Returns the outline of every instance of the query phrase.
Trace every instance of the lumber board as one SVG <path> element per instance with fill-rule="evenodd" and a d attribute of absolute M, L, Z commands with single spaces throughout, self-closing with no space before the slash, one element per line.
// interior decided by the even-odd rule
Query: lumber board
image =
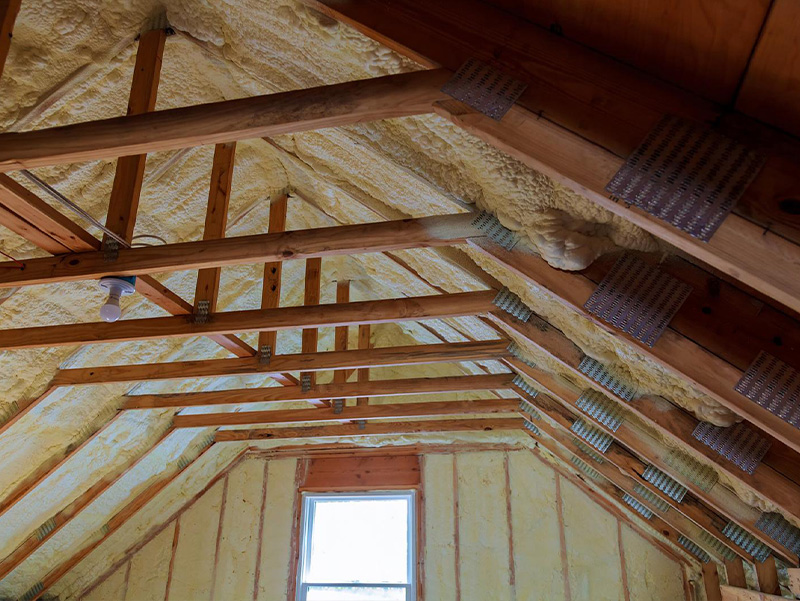
<path fill-rule="evenodd" d="M 407 378 L 387 380 L 375 380 L 368 382 L 335 382 L 331 384 L 313 385 L 310 390 L 304 392 L 301 386 L 295 386 L 276 388 L 251 388 L 185 393 L 136 395 L 128 395 L 123 409 L 149 409 L 167 407 L 184 407 L 271 402 L 316 401 L 333 398 L 357 398 L 363 396 L 394 396 L 508 389 L 513 379 L 513 374 L 497 374 L 495 375 L 451 376 L 424 378 Z M 343 369 L 336 373 L 344 373 Z"/>
<path fill-rule="evenodd" d="M 517 413 L 519 399 L 486 400 L 382 404 L 348 408 L 347 419 L 354 420 L 389 419 L 452 416 L 475 414 L 492 414 Z M 312 409 L 263 411 L 252 411 L 232 413 L 215 413 L 175 416 L 174 427 L 178 429 L 196 427 L 271 424 L 326 421 L 338 421 L 342 419 L 341 415 L 334 414 L 332 408 L 316 408 Z"/>
<path fill-rule="evenodd" d="M 706 562 L 702 567 L 703 583 L 707 601 L 722 601 L 722 595 L 720 587 L 720 580 L 717 565 L 713 562 Z"/>
<path fill-rule="evenodd" d="M 269 364 L 262 364 L 256 359 L 222 359 L 75 368 L 59 370 L 51 381 L 50 387 L 93 385 L 118 382 L 152 381 L 173 379 L 226 377 L 234 375 L 267 374 L 276 372 L 315 371 L 377 367 L 421 365 L 439 363 L 455 363 L 466 361 L 500 359 L 509 355 L 506 340 L 467 342 L 375 348 L 366 350 L 331 351 L 306 354 L 286 354 L 273 357 Z"/>
<path fill-rule="evenodd" d="M 358 349 L 368 350 L 371 346 L 371 326 L 368 324 L 360 324 L 358 330 Z M 370 373 L 369 368 L 362 368 L 357 371 L 357 376 L 358 382 L 363 383 L 369 382 L 370 378 Z M 369 397 L 359 397 L 357 400 L 357 406 L 363 406 L 369 404 Z"/>
<path fill-rule="evenodd" d="M 261 309 L 268 309 L 276 308 L 280 305 L 282 269 L 283 263 L 279 261 L 265 263 L 262 288 Z M 288 205 L 288 196 L 284 194 L 271 200 L 270 204 L 268 232 L 272 234 L 285 231 Z M 277 350 L 277 332 L 259 332 L 259 350 L 265 346 L 269 346 L 274 355 Z"/>
<path fill-rule="evenodd" d="M 743 563 L 739 558 L 728 561 L 725 561 L 725 568 L 727 579 L 727 583 L 731 586 L 743 588 L 747 588 L 747 583 Z"/>
<path fill-rule="evenodd" d="M 150 112 L 27 132 L 0 133 L 0 172 L 103 159 L 286 134 L 372 121 L 431 113 L 433 102 L 446 98 L 440 89 L 450 76 L 445 70 L 427 70 L 342 83 L 274 94 Z"/>
<path fill-rule="evenodd" d="M 767 594 L 742 588 L 725 585 L 720 585 L 722 601 L 785 601 L 784 597 L 775 595 Z"/>
<path fill-rule="evenodd" d="M 522 418 L 474 418 L 460 419 L 447 418 L 443 419 L 428 419 L 422 421 L 374 422 L 339 424 L 328 424 L 316 426 L 301 426 L 289 427 L 225 430 L 217 430 L 215 437 L 215 443 L 247 440 L 310 439 L 329 438 L 338 439 L 342 437 L 382 434 L 412 434 L 426 432 L 498 431 L 503 430 L 517 430 L 523 427 Z"/>
<path fill-rule="evenodd" d="M 105 226 L 130 244 L 133 236 L 147 157 L 145 153 L 119 157 L 117 161 Z M 165 43 L 167 35 L 163 28 L 145 32 L 140 36 L 138 46 L 127 110 L 127 116 L 143 114 L 154 110 L 156 102 Z M 105 236 L 104 243 L 108 243 L 111 238 Z"/>
<path fill-rule="evenodd" d="M 300 491 L 322 491 L 327 492 L 391 490 L 421 488 L 421 468 L 419 454 L 402 455 L 333 457 L 314 457 L 310 459 L 306 476 L 300 487 Z"/>
<path fill-rule="evenodd" d="M 321 294 L 321 279 L 322 261 L 321 257 L 313 257 L 306 259 L 305 267 L 304 296 L 303 305 L 307 307 L 312 306 L 319 306 Z M 313 353 L 318 351 L 318 347 L 319 333 L 317 328 L 303 328 L 301 335 L 301 349 L 303 353 Z M 312 387 L 316 381 L 316 372 L 301 372 L 301 382 L 305 376 L 310 378 Z M 319 400 L 313 404 L 320 405 Z"/>
<path fill-rule="evenodd" d="M 780 595 L 780 587 L 776 564 L 774 557 L 770 556 L 764 562 L 755 562 L 755 569 L 758 581 L 759 590 L 764 593 L 772 595 Z"/>
<path fill-rule="evenodd" d="M 21 0 L 0 0 L 0 80 L 2 79 L 2 75 L 12 39 L 12 34 L 15 21 L 21 5 Z"/>
<path fill-rule="evenodd" d="M 463 244 L 470 238 L 484 235 L 471 224 L 474 215 L 465 213 L 451 215 L 253 235 L 211 240 L 205 240 L 119 250 L 117 258 L 110 262 L 104 252 L 88 252 L 25 260 L 26 269 L 17 274 L 6 274 L 7 269 L 0 269 L 0 288 L 100 278 L 109 275 L 141 275 L 156 273 L 310 258 L 444 246 Z M 0 262 L 0 268 L 7 265 Z"/>
<path fill-rule="evenodd" d="M 16 349 L 155 339 L 215 334 L 230 334 L 248 331 L 283 330 L 316 327 L 329 327 L 365 323 L 386 323 L 472 315 L 485 313 L 493 307 L 494 291 L 474 292 L 385 300 L 356 302 L 343 305 L 306 306 L 251 310 L 217 313 L 208 322 L 196 323 L 181 316 L 125 320 L 114 323 L 89 323 L 0 330 L 0 349 Z"/>

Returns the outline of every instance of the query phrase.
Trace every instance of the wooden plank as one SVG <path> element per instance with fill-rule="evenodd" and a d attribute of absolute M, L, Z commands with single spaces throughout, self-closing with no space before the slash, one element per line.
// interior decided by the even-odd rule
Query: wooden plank
<path fill-rule="evenodd" d="M 224 359 L 90 367 L 58 370 L 50 384 L 51 389 L 63 386 L 91 385 L 120 382 L 151 381 L 173 379 L 225 377 L 229 376 L 307 370 L 355 369 L 369 367 L 424 365 L 436 363 L 453 363 L 483 359 L 500 359 L 509 355 L 506 340 L 386 347 L 367 350 L 351 350 L 343 352 L 323 352 L 307 354 L 281 355 L 273 358 L 269 365 L 260 364 L 256 359 Z"/>
<path fill-rule="evenodd" d="M 216 144 L 214 153 L 203 240 L 215 240 L 225 238 L 228 215 L 228 208 L 234 170 L 236 142 Z M 196 285 L 194 305 L 194 313 L 198 311 L 199 303 L 204 302 L 208 303 L 208 314 L 216 313 L 221 271 L 219 266 L 199 270 Z"/>
<path fill-rule="evenodd" d="M 482 235 L 471 223 L 474 215 L 466 213 L 452 215 L 292 231 L 283 233 L 262 234 L 213 240 L 196 241 L 120 250 L 116 259 L 110 262 L 102 251 L 26 260 L 25 275 L 12 276 L 0 272 L 0 288 L 100 278 L 109 275 L 137 275 L 214 267 L 365 253 L 464 244 L 468 238 Z"/>
<path fill-rule="evenodd" d="M 789 588 L 792 593 L 796 596 L 800 596 L 800 568 L 787 568 Z"/>
<path fill-rule="evenodd" d="M 721 597 L 722 601 L 783 601 L 785 598 L 781 596 L 771 595 L 736 587 L 721 585 Z"/>
<path fill-rule="evenodd" d="M 725 566 L 728 585 L 741 588 L 747 588 L 747 583 L 742 560 L 738 558 L 729 561 L 725 561 Z"/>
<path fill-rule="evenodd" d="M 322 260 L 318 257 L 306 259 L 305 271 L 304 304 L 305 307 L 319 306 L 320 302 L 321 286 L 321 274 Z M 318 351 L 318 328 L 306 328 L 302 330 L 301 341 L 301 349 L 303 353 L 314 353 Z M 315 372 L 301 372 L 301 382 L 305 377 L 309 378 L 312 386 L 315 384 L 316 376 Z"/>
<path fill-rule="evenodd" d="M 125 320 L 114 323 L 89 323 L 0 330 L 0 349 L 13 349 L 91 344 L 101 342 L 115 342 L 215 334 L 229 334 L 238 332 L 327 327 L 364 323 L 386 323 L 481 314 L 493 309 L 494 290 L 398 299 L 356 302 L 343 305 L 306 306 L 218 313 L 209 322 L 195 323 L 179 316 Z"/>
<path fill-rule="evenodd" d="M 475 248 L 493 258 L 527 281 L 547 290 L 564 306 L 589 320 L 609 334 L 632 346 L 639 352 L 682 377 L 696 388 L 800 453 L 800 433 L 791 425 L 734 390 L 744 372 L 709 352 L 691 340 L 668 328 L 652 348 L 594 316 L 583 308 L 595 288 L 594 283 L 582 276 L 553 269 L 537 256 L 519 251 L 509 252 L 486 240 L 470 244 Z M 752 349 L 754 359 L 760 349 Z"/>
<path fill-rule="evenodd" d="M 800 39 L 796 26 L 800 17 L 800 5 L 794 0 L 775 0 L 772 5 L 769 16 L 754 51 L 736 101 L 736 109 L 763 121 L 784 129 L 796 136 L 800 135 L 800 113 L 797 108 L 800 97 L 798 86 L 800 79 Z"/>
<path fill-rule="evenodd" d="M 141 192 L 147 155 L 145 153 L 119 157 L 117 161 L 105 226 L 130 244 L 132 239 Z M 140 36 L 127 110 L 127 116 L 139 115 L 153 111 L 156 105 L 157 93 L 166 38 L 166 30 L 158 29 L 145 32 Z M 109 243 L 110 238 L 106 236 L 103 243 Z"/>
<path fill-rule="evenodd" d="M 707 601 L 722 601 L 722 595 L 720 587 L 720 581 L 717 566 L 717 564 L 713 562 L 706 562 L 702 567 L 704 589 L 706 594 Z"/>
<path fill-rule="evenodd" d="M 282 261 L 265 262 L 263 279 L 261 309 L 271 309 L 279 307 L 281 294 Z M 284 194 L 270 201 L 269 226 L 269 233 L 277 233 L 285 231 L 288 202 L 288 196 Z M 272 354 L 276 354 L 277 346 L 277 333 L 273 331 L 259 332 L 259 349 L 265 346 L 270 346 Z"/>
<path fill-rule="evenodd" d="M 615 433 L 608 431 L 602 426 L 597 426 L 600 430 L 605 430 L 617 441 L 635 453 L 639 457 L 666 473 L 686 487 L 694 497 L 701 500 L 704 504 L 733 521 L 776 552 L 787 562 L 794 565 L 798 562 L 797 554 L 768 537 L 755 526 L 761 514 L 755 508 L 747 504 L 725 487 L 715 486 L 706 491 L 684 476 L 667 462 L 663 444 L 656 442 L 650 435 L 624 421 Z M 560 380 L 538 368 L 526 366 L 527 370 L 523 372 L 552 397 L 548 408 L 551 414 L 556 410 L 551 405 L 557 402 L 565 409 L 557 414 L 566 428 L 570 427 L 575 418 L 571 414 L 582 415 L 575 407 L 580 394 Z M 629 463 L 625 458 L 620 458 L 623 467 L 628 462 L 627 469 L 633 469 L 640 477 L 647 466 Z M 547 402 L 547 398 L 541 400 L 537 397 L 534 403 L 538 408 Z M 676 509 L 682 511 L 687 502 L 685 498 Z M 607 451 L 605 455 L 611 462 L 616 461 Z M 653 486 L 647 486 L 651 491 L 658 491 Z M 719 524 L 720 529 L 726 524 Z"/>
<path fill-rule="evenodd" d="M 51 538 L 104 492 L 158 448 L 159 444 L 170 434 L 172 428 L 168 428 L 151 447 L 132 459 L 126 464 L 120 466 L 94 483 L 69 504 L 60 510 L 47 521 L 53 526 L 46 531 L 45 535 L 41 536 L 38 529 L 17 546 L 15 550 L 0 561 L 0 579 L 4 578 Z"/>
<path fill-rule="evenodd" d="M 492 400 L 458 401 L 387 404 L 349 408 L 348 420 L 390 419 L 447 416 L 456 415 L 517 413 L 519 399 L 504 400 Z M 174 426 L 180 428 L 215 426 L 248 425 L 329 421 L 336 421 L 342 419 L 329 408 L 274 411 L 253 411 L 234 413 L 179 415 L 175 417 Z"/>
<path fill-rule="evenodd" d="M 658 397 L 644 395 L 630 403 L 603 387 L 580 371 L 578 367 L 583 355 L 582 351 L 559 331 L 540 318 L 533 316 L 524 324 L 512 318 L 501 317 L 502 322 L 526 338 L 529 342 L 549 355 L 586 389 L 594 389 L 613 399 L 640 417 L 648 424 L 679 446 L 687 445 L 698 455 L 705 458 L 707 463 L 730 478 L 746 487 L 754 494 L 768 499 L 787 513 L 800 516 L 800 486 L 762 461 L 752 474 L 746 473 L 733 463 L 694 438 L 692 434 L 699 421 L 686 411 Z M 518 370 L 532 375 L 539 372 L 514 358 L 509 361 Z M 564 399 L 573 404 L 573 394 Z"/>
<path fill-rule="evenodd" d="M 535 399 L 522 395 L 558 427 L 551 426 L 543 420 L 535 424 L 570 451 L 583 458 L 598 471 L 610 479 L 610 474 L 615 470 L 642 485 L 673 508 L 669 511 L 679 513 L 710 533 L 718 539 L 728 541 L 722 531 L 728 519 L 690 492 L 686 494 L 680 504 L 643 479 L 642 475 L 648 464 L 646 455 L 638 455 L 614 441 L 603 456 L 610 466 L 599 465 L 586 456 L 584 451 L 578 447 L 570 429 L 577 418 L 562 403 L 545 394 L 539 394 Z M 749 561 L 753 559 L 751 555 L 739 547 L 732 547 L 738 554 Z"/>
<path fill-rule="evenodd" d="M 726 4 L 697 2 L 693 0 L 677 0 L 668 6 L 658 3 L 643 3 L 636 0 L 550 0 L 543 2 L 532 0 L 492 0 L 491 3 L 545 28 L 558 27 L 559 34 L 698 94 L 721 103 L 731 102 L 769 5 L 768 0 L 735 0 Z M 720 35 L 729 30 L 737 30 L 737 36 Z"/>
<path fill-rule="evenodd" d="M 190 466 L 206 453 L 213 445 L 205 449 L 194 459 L 182 466 L 178 466 L 177 470 L 163 476 L 149 485 L 126 505 L 108 520 L 102 535 L 83 547 L 69 558 L 50 570 L 42 580 L 42 590 L 37 594 L 31 597 L 29 601 L 38 601 L 48 590 L 52 586 L 80 562 L 110 537 L 161 491 L 165 488 Z M 241 453 L 235 456 L 228 465 L 239 460 L 248 450 L 244 448 Z"/>
<path fill-rule="evenodd" d="M 1 80 L 5 64 L 10 47 L 12 36 L 13 27 L 21 4 L 21 0 L 0 0 L 0 80 Z"/>
<path fill-rule="evenodd" d="M 594 51 L 547 32 L 477 0 L 444 0 L 436 3 L 401 0 L 390 2 L 342 0 L 305 0 L 310 5 L 423 64 L 456 70 L 467 58 L 474 57 L 499 66 L 530 85 L 515 108 L 498 123 L 454 101 L 445 102 L 436 112 L 532 167 L 560 181 L 605 208 L 629 220 L 684 251 L 796 310 L 800 307 L 800 282 L 788 275 L 800 267 L 800 247 L 737 214 L 729 217 L 707 245 L 641 211 L 607 199 L 603 186 L 664 114 L 673 114 L 698 122 L 713 122 L 727 112 L 723 108 L 638 72 Z M 746 192 L 741 205 L 777 203 L 776 194 L 797 198 L 799 188 L 798 170 L 776 190 L 774 164 L 786 158 L 771 156 L 766 167 Z M 784 215 L 781 223 L 792 229 L 791 215 Z M 766 128 L 751 124 L 759 133 Z"/>
<path fill-rule="evenodd" d="M 337 440 L 342 437 L 381 434 L 412 434 L 424 432 L 500 431 L 522 429 L 523 423 L 522 418 L 455 419 L 447 418 L 445 419 L 427 419 L 423 421 L 379 422 L 367 422 L 363 424 L 329 424 L 316 426 L 254 429 L 220 430 L 216 432 L 215 442 L 228 442 L 246 440 L 263 440 L 313 438 L 333 438 Z"/>
<path fill-rule="evenodd" d="M 0 204 L 0 223 L 8 229 L 40 248 L 52 254 L 62 254 L 70 251 L 67 248 L 37 228 L 14 213 L 9 211 Z"/>
<path fill-rule="evenodd" d="M 781 594 L 777 569 L 774 557 L 770 556 L 763 562 L 755 562 L 755 568 L 758 581 L 759 590 L 764 593 L 771 595 L 779 595 Z"/>
<path fill-rule="evenodd" d="M 280 93 L 151 112 L 28 132 L 0 134 L 0 172 L 154 152 L 349 125 L 356 123 L 431 113 L 432 102 L 446 98 L 440 89 L 450 75 L 443 71 L 420 71 Z"/>
<path fill-rule="evenodd" d="M 324 457 L 312 458 L 309 463 L 309 468 L 300 490 L 319 492 L 337 492 L 404 489 L 417 488 L 421 487 L 421 471 L 419 455 L 410 454 L 406 455 L 338 457 Z"/>
<path fill-rule="evenodd" d="M 424 378 L 404 378 L 388 380 L 375 380 L 368 382 L 337 383 L 314 385 L 307 391 L 303 391 L 302 386 L 230 389 L 226 390 L 186 393 L 135 395 L 127 396 L 123 409 L 148 409 L 168 407 L 184 407 L 271 402 L 319 401 L 335 397 L 345 399 L 363 396 L 395 396 L 509 389 L 514 376 L 510 374 L 490 375 L 451 376 Z M 343 373 L 343 369 L 336 373 Z"/>
<path fill-rule="evenodd" d="M 358 349 L 367 350 L 371 347 L 371 326 L 368 324 L 360 324 L 358 331 Z M 364 383 L 369 382 L 370 379 L 369 368 L 360 368 L 357 373 L 358 383 Z M 357 400 L 357 406 L 364 406 L 369 404 L 369 397 L 359 397 Z"/>
<path fill-rule="evenodd" d="M 334 351 L 347 351 L 349 342 L 349 326 L 340 326 L 335 329 Z M 340 304 L 350 302 L 350 283 L 348 279 L 343 281 L 337 281 L 336 296 L 336 302 Z M 335 385 L 340 386 L 346 384 L 348 376 L 348 370 L 335 370 L 333 376 L 333 381 Z M 344 400 L 344 398 L 337 395 L 337 400 Z"/>

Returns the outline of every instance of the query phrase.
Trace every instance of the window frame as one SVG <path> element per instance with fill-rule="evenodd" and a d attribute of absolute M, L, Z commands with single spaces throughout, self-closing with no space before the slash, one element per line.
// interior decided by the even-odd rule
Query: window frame
<path fill-rule="evenodd" d="M 296 601 L 307 601 L 308 588 L 316 586 L 339 586 L 385 588 L 400 588 L 406 590 L 406 601 L 417 601 L 418 530 L 418 491 L 414 489 L 399 490 L 352 491 L 346 492 L 324 492 L 302 491 L 301 496 L 302 507 L 299 534 L 299 558 L 296 577 Z M 310 543 L 315 513 L 312 509 L 317 500 L 326 498 L 345 499 L 401 499 L 407 501 L 408 511 L 407 536 L 407 582 L 403 584 L 365 583 L 310 583 L 305 581 L 305 572 L 310 562 L 311 547 Z"/>

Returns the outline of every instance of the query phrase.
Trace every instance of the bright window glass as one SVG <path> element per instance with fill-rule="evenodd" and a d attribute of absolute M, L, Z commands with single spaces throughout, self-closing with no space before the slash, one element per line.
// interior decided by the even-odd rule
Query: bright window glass
<path fill-rule="evenodd" d="M 392 493 L 303 494 L 303 526 L 301 544 L 301 562 L 298 573 L 298 601 L 413 601 L 415 597 L 414 574 L 414 535 L 415 529 L 414 492 L 390 492 Z"/>

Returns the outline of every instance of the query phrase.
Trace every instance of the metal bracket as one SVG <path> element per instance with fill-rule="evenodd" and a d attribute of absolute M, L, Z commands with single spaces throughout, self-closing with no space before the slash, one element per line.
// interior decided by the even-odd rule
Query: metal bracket
<path fill-rule="evenodd" d="M 513 341 L 508 344 L 507 350 L 514 358 L 528 366 L 533 368 L 537 367 L 535 363 L 525 358 L 522 354 L 522 352 L 519 346 L 516 342 Z"/>
<path fill-rule="evenodd" d="M 537 420 L 541 420 L 541 415 L 535 407 L 531 403 L 524 399 L 520 399 L 519 409 L 527 413 L 533 418 Z"/>
<path fill-rule="evenodd" d="M 442 92 L 466 104 L 485 115 L 499 121 L 511 108 L 527 87 L 527 84 L 513 78 L 493 67 L 474 58 L 470 58 L 457 70 L 453 76 L 442 88 Z"/>
<path fill-rule="evenodd" d="M 595 390 L 590 389 L 583 392 L 576 402 L 576 406 L 588 416 L 611 431 L 616 432 L 624 421 L 624 417 L 621 407 L 603 394 Z"/>
<path fill-rule="evenodd" d="M 504 287 L 497 294 L 493 301 L 494 305 L 523 322 L 527 322 L 533 314 L 533 311 L 525 305 L 521 298 L 509 290 L 508 288 Z"/>
<path fill-rule="evenodd" d="M 800 554 L 800 529 L 789 522 L 779 513 L 773 512 L 766 512 L 761 514 L 755 525 L 757 529 L 785 547 L 791 550 L 796 554 Z"/>
<path fill-rule="evenodd" d="M 210 319 L 210 301 L 206 300 L 200 300 L 197 304 L 196 310 L 193 314 L 193 322 L 196 324 L 202 324 L 207 323 Z"/>
<path fill-rule="evenodd" d="M 584 306 L 589 312 L 625 332 L 650 347 L 654 345 L 691 292 L 692 287 L 630 254 L 625 254 L 616 263 L 595 290 Z"/>
<path fill-rule="evenodd" d="M 688 491 L 688 489 L 668 475 L 649 463 L 642 474 L 643 479 L 650 483 L 678 503 L 682 501 Z"/>
<path fill-rule="evenodd" d="M 736 386 L 735 390 L 794 427 L 800 429 L 800 371 L 766 352 L 761 351 Z"/>
<path fill-rule="evenodd" d="M 498 218 L 494 215 L 485 211 L 481 211 L 472 221 L 472 226 L 481 231 L 494 242 L 506 250 L 511 251 L 515 246 L 520 238 L 511 230 L 502 225 Z"/>
<path fill-rule="evenodd" d="M 526 394 L 535 399 L 538 396 L 539 392 L 520 375 L 516 375 L 512 381 L 512 385 L 513 385 L 519 388 Z"/>
<path fill-rule="evenodd" d="M 635 389 L 623 383 L 610 372 L 608 368 L 589 356 L 584 356 L 578 367 L 579 371 L 611 392 L 626 401 L 631 402 L 635 397 L 636 393 Z"/>
<path fill-rule="evenodd" d="M 608 192 L 689 234 L 706 242 L 710 239 L 760 170 L 766 158 L 751 151 L 745 146 L 698 124 L 668 114 L 655 127 L 606 186 Z"/>
<path fill-rule="evenodd" d="M 119 251 L 119 242 L 112 238 L 107 238 L 102 242 L 103 258 L 104 262 L 113 262 L 118 259 Z"/>
<path fill-rule="evenodd" d="M 678 535 L 678 543 L 686 549 L 691 554 L 701 561 L 703 563 L 708 563 L 711 559 L 710 555 L 707 553 L 694 542 L 682 534 Z"/>
<path fill-rule="evenodd" d="M 365 430 L 366 428 L 366 420 L 356 420 L 355 422 L 357 425 L 359 430 Z"/>
<path fill-rule="evenodd" d="M 269 365 L 272 355 L 272 347 L 269 345 L 262 345 L 259 350 L 258 360 L 260 365 Z"/>
<path fill-rule="evenodd" d="M 652 511 L 638 500 L 629 494 L 625 492 L 622 498 L 625 503 L 647 520 L 650 520 L 654 515 Z"/>
<path fill-rule="evenodd" d="M 334 400 L 333 401 L 333 413 L 338 415 L 342 413 L 344 408 L 344 399 L 336 399 Z"/>
<path fill-rule="evenodd" d="M 571 431 L 595 449 L 601 453 L 605 453 L 613 442 L 613 437 L 607 433 L 589 424 L 579 417 L 572 425 L 570 429 Z"/>
<path fill-rule="evenodd" d="M 526 419 L 524 419 L 524 427 L 535 435 L 540 437 L 541 433 L 538 427 L 533 424 L 533 423 Z"/>
<path fill-rule="evenodd" d="M 771 551 L 769 547 L 739 526 L 730 520 L 723 529 L 722 532 L 728 539 L 751 555 L 758 562 L 763 562 L 771 555 Z"/>
<path fill-rule="evenodd" d="M 600 473 L 588 464 L 578 457 L 573 455 L 571 458 L 571 462 L 580 470 L 585 474 L 591 478 L 599 481 L 602 477 Z"/>
<path fill-rule="evenodd" d="M 307 392 L 311 390 L 311 374 L 303 374 L 301 377 L 301 388 L 302 392 Z"/>
<path fill-rule="evenodd" d="M 727 427 L 720 427 L 707 422 L 700 422 L 692 433 L 693 437 L 724 457 L 749 474 L 753 474 L 756 468 L 764 457 L 771 446 L 771 441 L 761 435 L 755 430 L 742 423 Z"/>
<path fill-rule="evenodd" d="M 732 561 L 738 558 L 737 554 L 723 542 L 710 534 L 706 530 L 701 530 L 700 534 L 700 538 L 706 545 L 714 550 L 727 561 Z"/>
<path fill-rule="evenodd" d="M 661 512 L 664 513 L 668 512 L 670 505 L 661 498 L 638 482 L 634 484 L 634 492 L 645 500 Z"/>

